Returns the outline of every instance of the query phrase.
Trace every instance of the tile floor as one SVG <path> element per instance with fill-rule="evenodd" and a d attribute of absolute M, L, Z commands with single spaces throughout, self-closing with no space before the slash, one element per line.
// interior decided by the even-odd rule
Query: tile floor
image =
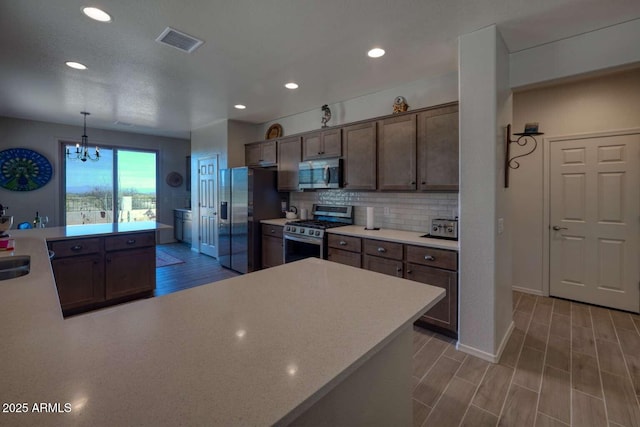
<path fill-rule="evenodd" d="M 640 407 L 638 403 L 640 392 L 640 316 L 569 301 L 514 292 L 514 330 L 499 363 L 493 364 L 455 350 L 455 342 L 449 338 L 415 327 L 414 340 L 413 389 L 414 426 L 518 426 L 632 427 L 640 425 Z"/>

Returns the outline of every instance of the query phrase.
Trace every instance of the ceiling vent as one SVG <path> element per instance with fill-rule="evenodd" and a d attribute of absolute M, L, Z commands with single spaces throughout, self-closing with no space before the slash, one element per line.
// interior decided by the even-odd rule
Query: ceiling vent
<path fill-rule="evenodd" d="M 184 52 L 191 53 L 201 45 L 204 43 L 203 41 L 169 27 L 168 27 L 157 37 L 156 41 L 178 49 Z"/>

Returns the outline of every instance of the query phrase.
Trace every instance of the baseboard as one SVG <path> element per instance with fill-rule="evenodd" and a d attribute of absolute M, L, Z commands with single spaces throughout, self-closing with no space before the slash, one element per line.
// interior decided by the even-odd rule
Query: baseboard
<path fill-rule="evenodd" d="M 533 289 L 516 286 L 512 286 L 512 290 L 524 293 L 540 296 L 547 296 L 540 290 L 535 290 Z"/>
<path fill-rule="evenodd" d="M 513 330 L 515 326 L 514 322 L 512 321 L 503 337 L 499 346 L 496 354 L 491 354 L 473 347 L 462 344 L 458 341 L 456 345 L 456 349 L 484 360 L 493 363 L 498 363 L 510 337 Z"/>

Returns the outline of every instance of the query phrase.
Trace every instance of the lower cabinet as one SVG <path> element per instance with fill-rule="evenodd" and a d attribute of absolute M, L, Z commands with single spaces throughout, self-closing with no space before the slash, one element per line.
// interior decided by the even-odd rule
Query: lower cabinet
<path fill-rule="evenodd" d="M 407 263 L 406 268 L 405 278 L 445 289 L 446 293 L 445 297 L 440 301 L 431 309 L 421 317 L 421 320 L 427 323 L 452 332 L 457 333 L 457 305 L 458 301 L 457 288 L 457 273 L 455 272 L 411 263 Z"/>
<path fill-rule="evenodd" d="M 457 251 L 439 249 L 373 239 L 364 239 L 331 233 L 328 240 L 329 250 L 329 260 L 393 276 L 399 277 L 443 288 L 447 291 L 445 297 L 421 317 L 417 322 L 451 336 L 457 337 L 458 299 L 458 255 Z"/>
<path fill-rule="evenodd" d="M 56 254 L 51 262 L 63 314 L 68 315 L 90 310 L 138 297 L 151 296 L 155 287 L 155 232 L 121 234 L 113 236 L 65 240 L 48 242 L 48 248 Z"/>
<path fill-rule="evenodd" d="M 283 227 L 269 224 L 262 224 L 262 252 L 261 256 L 262 264 L 262 268 L 268 268 L 284 264 L 283 253 Z"/>
<path fill-rule="evenodd" d="M 145 248 L 115 251 L 106 253 L 105 284 L 106 299 L 114 299 L 155 290 L 155 246 Z"/>
<path fill-rule="evenodd" d="M 93 255 L 84 255 L 52 260 L 52 266 L 54 273 L 60 302 L 62 310 L 66 311 L 96 304 L 105 301 L 104 288 L 104 264 L 102 254 L 95 254 Z"/>
<path fill-rule="evenodd" d="M 329 234 L 327 239 L 328 243 L 328 260 L 339 263 L 359 268 L 362 268 L 361 251 L 362 250 L 361 239 L 354 237 L 331 234 Z"/>

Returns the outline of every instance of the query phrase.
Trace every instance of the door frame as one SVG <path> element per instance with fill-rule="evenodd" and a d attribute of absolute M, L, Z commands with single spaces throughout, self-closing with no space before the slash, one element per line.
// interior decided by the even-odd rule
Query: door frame
<path fill-rule="evenodd" d="M 550 296 L 550 235 L 549 231 L 550 227 L 550 187 L 551 183 L 550 170 L 550 143 L 576 139 L 585 139 L 640 134 L 640 128 L 631 128 L 629 129 L 624 129 L 563 135 L 543 138 L 543 226 L 541 231 L 543 235 L 543 255 L 542 294 L 545 296 Z"/>

